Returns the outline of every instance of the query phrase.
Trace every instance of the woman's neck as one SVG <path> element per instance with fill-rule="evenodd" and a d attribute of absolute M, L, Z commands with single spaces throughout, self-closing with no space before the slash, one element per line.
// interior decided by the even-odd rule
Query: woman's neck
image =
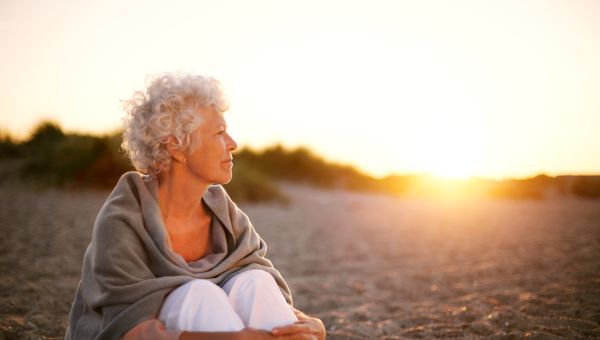
<path fill-rule="evenodd" d="M 174 163 L 168 171 L 162 172 L 158 175 L 158 184 L 159 204 L 165 219 L 173 220 L 183 222 L 192 220 L 194 216 L 203 217 L 209 216 L 208 212 L 201 202 L 201 198 L 209 185 L 208 183 L 199 183 L 198 179 L 192 177 L 179 163 Z"/>

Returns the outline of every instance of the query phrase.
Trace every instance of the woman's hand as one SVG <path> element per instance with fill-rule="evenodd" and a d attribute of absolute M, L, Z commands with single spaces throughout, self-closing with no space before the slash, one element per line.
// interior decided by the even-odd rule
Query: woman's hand
<path fill-rule="evenodd" d="M 241 331 L 241 335 L 240 340 L 313 340 L 318 338 L 314 335 L 306 332 L 299 332 L 287 334 L 277 335 L 273 334 L 273 332 L 269 332 L 264 330 L 249 328 L 247 328 Z M 289 327 L 288 325 L 284 327 Z"/>
<path fill-rule="evenodd" d="M 274 328 L 270 333 L 277 337 L 283 337 L 296 335 L 301 336 L 306 335 L 309 337 L 300 337 L 302 338 L 318 340 L 324 340 L 326 336 L 326 332 L 324 324 L 320 319 L 307 316 L 306 314 L 294 308 L 294 312 L 299 320 L 291 325 Z"/>

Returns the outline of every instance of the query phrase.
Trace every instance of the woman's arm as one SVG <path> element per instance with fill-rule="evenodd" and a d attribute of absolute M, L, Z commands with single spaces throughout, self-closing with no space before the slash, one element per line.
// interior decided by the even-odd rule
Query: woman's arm
<path fill-rule="evenodd" d="M 160 320 L 156 319 L 150 319 L 139 323 L 126 333 L 120 340 L 135 340 L 146 339 L 169 340 L 176 340 L 181 339 L 182 331 L 167 330 L 164 325 Z"/>
<path fill-rule="evenodd" d="M 167 330 L 162 322 L 157 319 L 151 319 L 139 323 L 124 335 L 121 340 L 144 340 L 148 339 L 157 340 L 198 340 L 205 339 L 226 340 L 230 340 L 255 339 L 253 338 L 246 337 L 242 333 L 245 331 L 235 332 L 191 332 Z"/>

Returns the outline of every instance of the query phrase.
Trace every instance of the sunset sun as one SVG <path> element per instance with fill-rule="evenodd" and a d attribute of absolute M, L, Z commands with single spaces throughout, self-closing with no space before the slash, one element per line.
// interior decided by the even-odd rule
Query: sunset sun
<path fill-rule="evenodd" d="M 475 175 L 478 169 L 482 150 L 483 141 L 479 130 L 466 127 L 460 128 L 460 124 L 450 124 L 430 129 L 430 133 L 422 139 L 419 148 L 420 152 L 419 167 L 425 172 L 439 177 L 453 179 L 463 179 Z"/>

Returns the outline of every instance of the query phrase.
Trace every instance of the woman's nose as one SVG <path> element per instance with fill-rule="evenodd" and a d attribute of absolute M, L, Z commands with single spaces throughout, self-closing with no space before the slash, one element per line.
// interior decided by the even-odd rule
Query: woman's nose
<path fill-rule="evenodd" d="M 238 145 L 236 141 L 229 135 L 228 134 L 229 144 L 229 149 L 233 151 L 237 149 L 238 147 Z"/>

